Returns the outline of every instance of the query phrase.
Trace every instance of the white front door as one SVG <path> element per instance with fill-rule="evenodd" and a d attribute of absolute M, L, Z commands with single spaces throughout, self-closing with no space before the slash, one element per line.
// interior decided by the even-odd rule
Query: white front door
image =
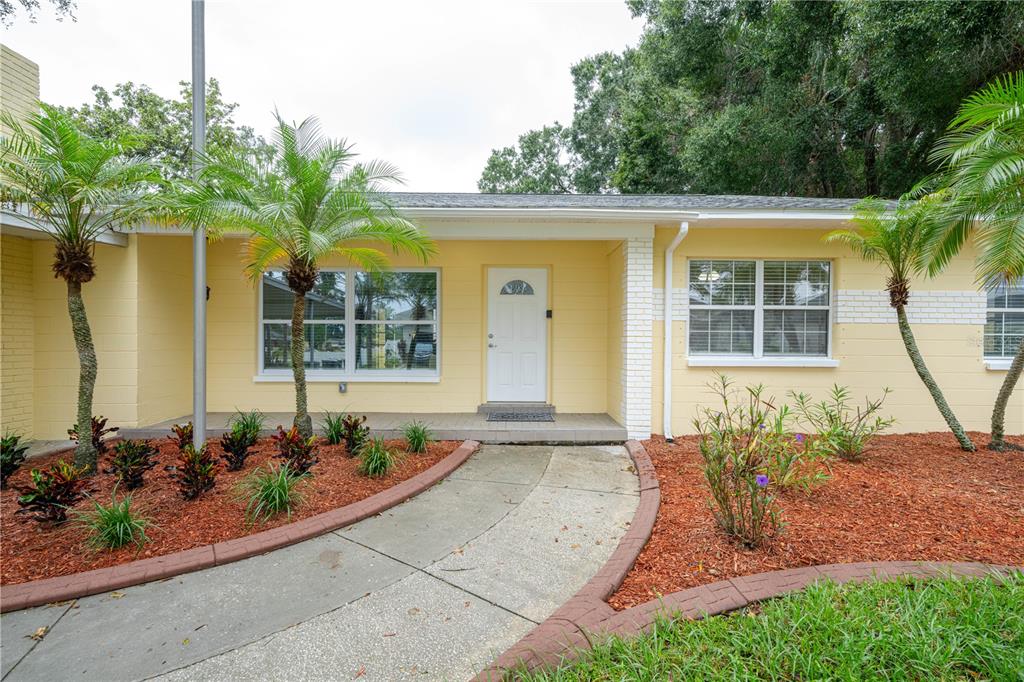
<path fill-rule="evenodd" d="M 488 363 L 487 400 L 491 402 L 522 401 L 542 402 L 546 401 L 547 335 L 547 270 L 543 268 L 489 268 L 488 273 L 488 309 L 487 348 Z"/>

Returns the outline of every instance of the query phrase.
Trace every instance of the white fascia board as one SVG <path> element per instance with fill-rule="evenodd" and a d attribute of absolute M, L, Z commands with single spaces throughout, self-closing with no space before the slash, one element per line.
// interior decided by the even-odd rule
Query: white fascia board
<path fill-rule="evenodd" d="M 4 209 L 0 214 L 0 233 L 36 240 L 50 239 L 51 235 L 47 232 L 17 213 Z M 96 240 L 98 243 L 124 247 L 128 245 L 128 238 L 124 233 L 108 230 L 98 236 Z"/>
<path fill-rule="evenodd" d="M 855 214 L 851 211 L 794 210 L 752 210 L 700 210 L 698 220 L 713 220 L 792 221 L 839 222 L 846 222 L 852 220 Z"/>
<path fill-rule="evenodd" d="M 484 219 L 540 221 L 628 222 L 653 223 L 669 222 L 674 223 L 684 220 L 696 218 L 698 214 L 693 212 L 669 210 L 572 208 L 455 208 L 413 207 L 409 208 L 398 206 L 398 210 L 404 215 L 411 218 L 442 220 L 463 220 Z"/>

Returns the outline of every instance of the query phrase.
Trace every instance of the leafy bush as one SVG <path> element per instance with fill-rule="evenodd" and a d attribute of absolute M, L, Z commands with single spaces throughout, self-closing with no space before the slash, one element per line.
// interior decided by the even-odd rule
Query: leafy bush
<path fill-rule="evenodd" d="M 144 543 L 148 541 L 145 530 L 150 524 L 150 520 L 132 511 L 132 495 L 127 495 L 118 501 L 115 486 L 110 505 L 106 506 L 95 500 L 91 500 L 94 506 L 91 510 L 76 513 L 79 524 L 89 532 L 88 544 L 96 548 L 117 549 L 134 542 L 140 549 Z"/>
<path fill-rule="evenodd" d="M 237 471 L 243 468 L 251 447 L 255 441 L 249 432 L 237 426 L 230 431 L 222 435 L 220 442 L 224 454 L 223 459 L 228 471 Z"/>
<path fill-rule="evenodd" d="M 293 508 L 301 502 L 300 484 L 309 477 L 308 472 L 294 472 L 286 462 L 282 466 L 269 465 L 265 468 L 258 469 L 244 479 L 238 486 L 243 498 L 247 499 L 246 520 L 249 526 L 259 521 L 264 522 L 284 511 L 289 517 Z"/>
<path fill-rule="evenodd" d="M 156 462 L 153 458 L 157 453 L 157 449 L 145 441 L 137 440 L 129 440 L 118 443 L 114 448 L 114 456 L 111 462 L 113 471 L 129 490 L 142 487 L 144 472 L 155 466 Z"/>
<path fill-rule="evenodd" d="M 17 500 L 20 507 L 17 513 L 29 513 L 37 521 L 58 524 L 66 522 L 68 509 L 82 498 L 85 481 L 82 477 L 86 470 L 78 468 L 60 459 L 47 470 L 32 469 L 31 473 L 32 485 L 19 487 L 18 491 L 22 493 Z"/>
<path fill-rule="evenodd" d="M 345 415 L 342 419 L 343 438 L 345 442 L 348 455 L 351 457 L 357 455 L 369 436 L 369 428 L 364 425 L 366 418 L 365 416 L 357 417 L 354 415 Z"/>
<path fill-rule="evenodd" d="M 414 421 L 402 427 L 409 452 L 425 453 L 429 444 L 433 441 L 432 434 L 426 425 L 417 421 Z"/>
<path fill-rule="evenodd" d="M 358 466 L 358 471 L 365 476 L 374 477 L 384 477 L 398 462 L 398 456 L 392 449 L 387 446 L 382 438 L 374 438 L 367 441 L 360 449 L 360 462 Z"/>
<path fill-rule="evenodd" d="M 277 456 L 285 460 L 290 469 L 294 472 L 300 474 L 306 473 L 317 462 L 316 453 L 316 441 L 315 436 L 311 436 L 307 439 L 302 437 L 295 425 L 287 432 L 279 425 L 277 434 L 271 437 L 279 446 L 279 452 Z"/>
<path fill-rule="evenodd" d="M 19 435 L 7 433 L 0 440 L 0 488 L 6 487 L 7 479 L 19 469 L 26 459 L 26 453 L 29 448 L 29 443 L 22 443 Z"/>
<path fill-rule="evenodd" d="M 184 424 L 172 426 L 173 435 L 168 438 L 175 443 L 179 451 L 183 451 L 187 445 L 193 444 L 194 426 L 191 421 Z"/>
<path fill-rule="evenodd" d="M 233 416 L 229 422 L 229 427 L 232 432 L 236 431 L 244 433 L 248 436 L 250 447 L 258 441 L 260 434 L 264 427 L 265 421 L 265 416 L 258 410 L 253 410 L 246 412 L 238 412 Z"/>
<path fill-rule="evenodd" d="M 717 382 L 708 386 L 722 401 L 721 411 L 701 407 L 700 415 L 694 422 L 700 437 L 699 446 L 703 462 L 702 469 L 711 490 L 711 508 L 716 521 L 723 530 L 750 548 L 758 546 L 768 537 L 775 534 L 781 528 L 781 515 L 769 485 L 770 479 L 767 472 L 768 450 L 773 439 L 766 438 L 767 425 L 780 418 L 773 406 L 762 398 L 763 386 L 748 388 L 746 404 L 733 404 L 738 397 L 726 375 L 718 375 Z"/>
<path fill-rule="evenodd" d="M 192 500 L 197 498 L 203 493 L 213 488 L 215 484 L 215 460 L 205 444 L 197 450 L 191 442 L 182 449 L 178 467 L 178 480 L 181 496 L 186 500 Z"/>
<path fill-rule="evenodd" d="M 91 442 L 96 451 L 98 456 L 104 455 L 108 450 L 104 437 L 109 434 L 118 432 L 120 427 L 106 427 L 108 419 L 102 416 L 98 417 L 91 417 Z M 80 437 L 77 423 L 67 431 L 70 439 L 78 442 Z"/>
<path fill-rule="evenodd" d="M 847 460 L 859 460 L 865 451 L 871 439 L 880 432 L 895 423 L 895 419 L 881 417 L 879 413 L 891 389 L 885 388 L 881 397 L 874 400 L 866 398 L 864 408 L 850 406 L 850 391 L 845 387 L 835 384 L 832 388 L 828 399 L 814 404 L 805 393 L 789 392 L 795 403 L 795 410 L 801 419 L 815 431 L 815 440 L 832 455 Z"/>
<path fill-rule="evenodd" d="M 343 415 L 337 415 L 327 412 L 324 417 L 323 435 L 327 442 L 332 445 L 339 445 L 345 438 L 345 427 L 343 421 Z"/>

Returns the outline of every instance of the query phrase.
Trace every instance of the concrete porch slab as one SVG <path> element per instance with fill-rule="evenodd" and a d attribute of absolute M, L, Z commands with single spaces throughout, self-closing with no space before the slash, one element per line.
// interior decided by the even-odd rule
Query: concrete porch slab
<path fill-rule="evenodd" d="M 469 439 L 491 444 L 583 444 L 622 443 L 627 439 L 626 430 L 607 414 L 555 414 L 555 422 L 488 422 L 486 414 L 472 413 L 366 413 L 367 423 L 374 435 L 386 438 L 401 438 L 401 426 L 414 420 L 426 424 L 437 440 L 464 440 Z M 121 429 L 120 435 L 125 438 L 157 438 L 171 434 L 171 426 L 191 420 L 191 414 L 145 426 Z M 208 438 L 219 437 L 227 428 L 233 412 L 212 412 L 207 415 Z M 268 412 L 266 416 L 267 434 L 272 433 L 278 425 L 290 425 L 294 416 L 290 413 Z M 320 429 L 323 421 L 323 413 L 313 413 L 314 428 Z"/>

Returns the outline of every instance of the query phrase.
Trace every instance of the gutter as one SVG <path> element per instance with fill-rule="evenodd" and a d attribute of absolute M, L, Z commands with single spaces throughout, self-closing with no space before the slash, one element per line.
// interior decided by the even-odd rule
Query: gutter
<path fill-rule="evenodd" d="M 672 412 L 672 360 L 673 308 L 673 259 L 675 250 L 688 233 L 689 229 L 689 221 L 681 221 L 677 233 L 665 252 L 664 275 L 664 306 L 663 377 L 663 433 L 667 442 L 673 442 L 671 422 Z"/>

